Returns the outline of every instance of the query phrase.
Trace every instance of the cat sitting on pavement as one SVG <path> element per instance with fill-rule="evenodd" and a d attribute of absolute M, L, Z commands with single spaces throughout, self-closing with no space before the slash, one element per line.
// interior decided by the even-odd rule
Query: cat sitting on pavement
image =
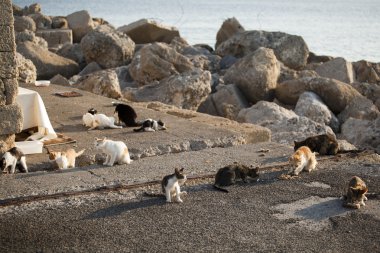
<path fill-rule="evenodd" d="M 28 169 L 26 163 L 26 158 L 22 151 L 18 148 L 17 147 L 13 147 L 3 154 L 2 158 L 0 161 L 0 167 L 3 173 L 7 173 L 9 172 L 12 174 L 16 173 L 15 172 L 16 167 L 22 172 L 28 173 Z M 9 170 L 10 167 L 10 172 Z"/>
<path fill-rule="evenodd" d="M 109 140 L 104 137 L 105 138 L 101 139 L 95 138 L 95 140 L 94 145 L 96 149 L 101 151 L 107 155 L 105 162 L 104 161 L 103 165 L 113 166 L 115 163 L 122 164 L 130 164 L 132 160 L 130 159 L 130 155 L 127 147 L 125 143 L 121 141 L 117 141 Z"/>

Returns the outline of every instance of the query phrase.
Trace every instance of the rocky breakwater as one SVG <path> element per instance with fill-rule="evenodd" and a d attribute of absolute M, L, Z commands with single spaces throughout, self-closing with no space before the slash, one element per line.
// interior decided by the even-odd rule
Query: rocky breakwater
<path fill-rule="evenodd" d="M 42 14 L 40 5 L 32 5 L 23 9 L 14 6 L 17 48 L 21 55 L 33 62 L 19 60 L 20 79 L 31 82 L 36 78 L 51 78 L 57 84 L 70 85 L 105 96 L 115 98 L 125 98 L 131 101 L 142 102 L 156 101 L 182 108 L 228 118 L 243 123 L 254 123 L 272 130 L 272 141 L 290 144 L 295 140 L 299 140 L 312 135 L 329 132 L 360 147 L 371 148 L 380 151 L 379 109 L 380 103 L 380 64 L 364 61 L 350 62 L 341 57 L 319 56 L 311 52 L 302 37 L 285 33 L 253 30 L 245 30 L 236 18 L 231 18 L 224 21 L 216 35 L 217 42 L 214 49 L 206 44 L 190 45 L 180 36 L 178 29 L 149 20 L 143 19 L 117 29 L 101 18 L 94 18 L 86 11 L 75 12 L 65 17 L 49 17 Z M 60 43 L 45 34 L 62 34 L 64 30 L 72 36 Z M 49 29 L 49 33 L 38 32 Z M 42 66 L 49 66 L 48 71 Z"/>

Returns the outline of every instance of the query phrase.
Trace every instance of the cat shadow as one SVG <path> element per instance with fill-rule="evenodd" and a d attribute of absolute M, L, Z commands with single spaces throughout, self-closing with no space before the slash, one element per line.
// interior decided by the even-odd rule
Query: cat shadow
<path fill-rule="evenodd" d="M 140 201 L 136 202 L 124 203 L 117 205 L 112 206 L 102 209 L 96 211 L 90 214 L 83 218 L 83 220 L 101 219 L 105 218 L 118 216 L 126 212 L 138 209 L 151 207 L 154 206 L 162 206 L 166 204 L 165 200 L 160 198 L 153 198 L 151 199 L 147 199 Z"/>
<path fill-rule="evenodd" d="M 303 217 L 303 218 L 315 221 L 321 221 L 329 218 L 335 216 L 339 216 L 344 214 L 350 211 L 350 210 L 343 207 L 342 204 L 342 200 L 338 198 L 334 199 L 333 199 L 314 204 L 308 207 L 302 209 L 295 212 L 295 215 Z"/>

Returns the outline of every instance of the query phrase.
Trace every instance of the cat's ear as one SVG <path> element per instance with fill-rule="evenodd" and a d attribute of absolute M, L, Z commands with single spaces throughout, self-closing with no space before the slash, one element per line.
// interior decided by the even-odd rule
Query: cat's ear
<path fill-rule="evenodd" d="M 179 172 L 178 168 L 175 168 L 175 173 L 178 174 Z"/>
<path fill-rule="evenodd" d="M 103 137 L 103 141 L 107 140 L 106 139 L 106 137 Z"/>
<path fill-rule="evenodd" d="M 50 154 L 50 150 L 46 147 L 47 154 Z"/>
<path fill-rule="evenodd" d="M 178 171 L 182 173 L 184 170 L 184 168 L 182 168 Z"/>

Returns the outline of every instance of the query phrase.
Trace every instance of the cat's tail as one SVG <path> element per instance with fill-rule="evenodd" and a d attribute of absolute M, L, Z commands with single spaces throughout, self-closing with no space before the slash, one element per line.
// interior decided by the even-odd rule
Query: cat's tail
<path fill-rule="evenodd" d="M 134 132 L 138 132 L 143 131 L 144 128 L 141 126 L 140 128 L 134 129 L 133 130 Z"/>
<path fill-rule="evenodd" d="M 216 184 L 214 184 L 213 187 L 218 190 L 221 191 L 228 193 L 229 191 L 227 189 L 223 188 L 220 186 Z"/>
<path fill-rule="evenodd" d="M 77 157 L 83 154 L 85 150 L 84 148 L 83 150 L 82 150 L 78 152 L 76 152 L 75 157 Z"/>

